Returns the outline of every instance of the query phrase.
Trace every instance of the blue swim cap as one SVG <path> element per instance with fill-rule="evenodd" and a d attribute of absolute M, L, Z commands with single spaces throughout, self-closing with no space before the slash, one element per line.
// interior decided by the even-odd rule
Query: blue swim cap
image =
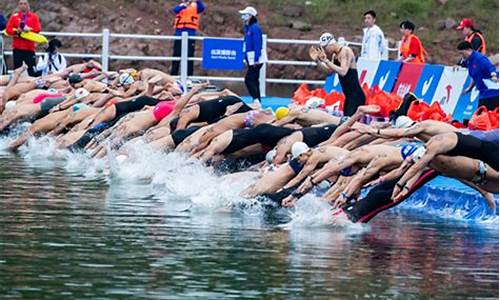
<path fill-rule="evenodd" d="M 185 91 L 185 90 L 184 86 L 181 82 L 177 80 L 176 83 L 178 87 L 181 91 L 183 94 Z"/>
<path fill-rule="evenodd" d="M 418 148 L 418 146 L 417 145 L 412 143 L 413 144 L 404 144 L 401 148 L 401 155 L 403 159 L 405 159 L 413 154 Z"/>
<path fill-rule="evenodd" d="M 348 168 L 345 168 L 340 171 L 340 175 L 344 176 L 345 177 L 353 176 L 352 175 L 352 171 L 351 167 L 346 167 Z"/>
<path fill-rule="evenodd" d="M 72 107 L 72 111 L 75 112 L 88 107 L 86 104 L 82 103 L 76 103 L 78 104 L 74 104 Z"/>

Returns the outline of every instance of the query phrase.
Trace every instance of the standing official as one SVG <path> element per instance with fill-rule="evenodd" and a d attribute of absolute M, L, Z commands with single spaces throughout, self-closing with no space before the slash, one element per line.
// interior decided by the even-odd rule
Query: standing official
<path fill-rule="evenodd" d="M 244 31 L 244 46 L 245 60 L 248 66 L 247 73 L 245 77 L 245 83 L 251 97 L 256 101 L 261 101 L 260 86 L 259 77 L 261 69 L 265 60 L 265 51 L 262 51 L 263 43 L 262 31 L 257 20 L 257 10 L 249 5 L 243 10 L 239 11 L 241 17 L 245 24 Z"/>
<path fill-rule="evenodd" d="M 6 32 L 13 37 L 13 59 L 14 69 L 20 68 L 24 62 L 28 67 L 27 71 L 30 76 L 36 76 L 35 67 L 36 62 L 35 49 L 35 42 L 30 41 L 20 37 L 21 32 L 32 32 L 39 33 L 41 30 L 41 26 L 38 15 L 30 10 L 29 2 L 26 0 L 19 0 L 18 5 L 18 12 L 14 13 L 8 20 L 6 28 Z"/>
<path fill-rule="evenodd" d="M 184 31 L 190 36 L 196 36 L 199 26 L 200 14 L 206 9 L 202 0 L 182 0 L 181 3 L 173 8 L 172 12 L 176 15 L 174 24 L 176 36 L 181 36 Z M 174 41 L 173 57 L 181 57 L 182 43 L 180 39 Z M 189 38 L 188 45 L 188 58 L 194 57 L 195 47 L 195 40 Z M 171 75 L 179 75 L 180 61 L 172 61 Z M 188 61 L 188 76 L 193 75 L 193 61 Z"/>
<path fill-rule="evenodd" d="M 386 44 L 383 32 L 382 31 L 379 26 L 376 25 L 376 15 L 375 11 L 371 10 L 363 14 L 363 19 L 365 27 L 363 29 L 363 36 L 361 53 L 360 57 L 373 60 L 387 59 L 386 54 Z"/>
<path fill-rule="evenodd" d="M 471 43 L 464 41 L 457 46 L 457 49 L 461 54 L 465 62 L 465 66 L 467 67 L 469 75 L 473 80 L 470 86 L 463 91 L 463 93 L 469 93 L 475 86 L 479 92 L 479 102 L 478 107 L 482 106 L 486 106 L 489 110 L 493 110 L 499 106 L 499 96 L 498 75 L 498 71 L 488 58 L 477 51 L 473 50 Z"/>

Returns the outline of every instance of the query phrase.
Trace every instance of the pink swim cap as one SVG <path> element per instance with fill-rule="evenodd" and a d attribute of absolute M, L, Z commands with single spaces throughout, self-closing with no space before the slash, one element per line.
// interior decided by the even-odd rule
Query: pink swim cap
<path fill-rule="evenodd" d="M 169 115 L 173 112 L 175 106 L 175 102 L 166 101 L 162 101 L 156 105 L 153 111 L 153 115 L 157 122 L 159 122 Z"/>

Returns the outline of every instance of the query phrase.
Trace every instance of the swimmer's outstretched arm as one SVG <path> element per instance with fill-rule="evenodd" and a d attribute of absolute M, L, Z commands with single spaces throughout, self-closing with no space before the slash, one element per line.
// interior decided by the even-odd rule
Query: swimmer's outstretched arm
<path fill-rule="evenodd" d="M 424 128 L 419 122 L 411 127 L 403 129 L 404 128 L 398 128 L 376 129 L 370 126 L 365 126 L 357 128 L 358 132 L 365 133 L 379 137 L 388 138 L 394 138 L 413 137 L 423 132 Z"/>

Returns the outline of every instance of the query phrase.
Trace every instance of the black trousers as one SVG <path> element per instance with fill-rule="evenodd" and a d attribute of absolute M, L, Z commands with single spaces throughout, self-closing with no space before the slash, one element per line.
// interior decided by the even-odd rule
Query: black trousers
<path fill-rule="evenodd" d="M 260 75 L 260 69 L 262 68 L 262 64 L 255 64 L 257 65 L 249 66 L 247 72 L 247 73 L 245 77 L 245 83 L 248 91 L 250 95 L 253 99 L 258 99 L 259 101 L 261 100 L 260 89 L 259 77 Z"/>
<path fill-rule="evenodd" d="M 36 76 L 36 72 L 35 72 L 34 68 L 36 64 L 36 57 L 35 52 L 31 51 L 14 49 L 13 52 L 13 59 L 14 69 L 16 69 L 22 66 L 23 62 L 27 65 L 28 68 L 27 71 L 30 76 Z"/>
<path fill-rule="evenodd" d="M 173 56 L 176 57 L 180 57 L 182 52 L 182 40 L 175 40 L 174 43 Z M 180 74 L 180 61 L 172 61 L 171 75 L 175 76 Z M 194 57 L 195 47 L 195 40 L 189 39 L 188 42 L 188 56 L 189 58 Z M 188 76 L 192 76 L 193 74 L 193 67 L 194 61 L 188 61 Z"/>
<path fill-rule="evenodd" d="M 498 107 L 499 107 L 499 97 L 497 96 L 495 97 L 486 98 L 482 99 L 479 99 L 478 106 L 478 107 L 485 106 L 486 106 L 489 111 L 493 110 Z"/>

